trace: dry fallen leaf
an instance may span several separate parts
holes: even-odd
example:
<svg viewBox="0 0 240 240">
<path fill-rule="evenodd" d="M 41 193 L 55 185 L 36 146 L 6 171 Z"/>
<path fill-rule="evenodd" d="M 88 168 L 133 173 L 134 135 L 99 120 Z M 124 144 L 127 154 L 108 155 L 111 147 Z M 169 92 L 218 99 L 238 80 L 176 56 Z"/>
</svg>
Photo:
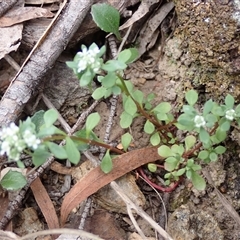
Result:
<svg viewBox="0 0 240 240">
<path fill-rule="evenodd" d="M 122 30 L 129 27 L 134 23 L 136 22 L 144 16 L 149 12 L 149 8 L 154 4 L 159 2 L 159 0 L 144 0 L 146 1 L 141 1 L 141 3 L 138 9 L 132 16 L 128 21 L 121 26 L 120 26 L 119 30 Z"/>
<path fill-rule="evenodd" d="M 54 15 L 52 12 L 46 9 L 38 7 L 17 7 L 9 10 L 4 16 L 0 18 L 0 27 L 7 27 L 32 19 L 44 17 L 53 17 Z"/>
<path fill-rule="evenodd" d="M 45 188 L 42 184 L 39 178 L 37 178 L 30 186 L 36 201 L 42 212 L 48 225 L 49 229 L 55 229 L 59 228 L 59 224 L 57 215 L 55 209 L 51 200 Z"/>
<path fill-rule="evenodd" d="M 153 147 L 149 148 L 144 148 L 132 151 L 121 155 L 113 159 L 113 170 L 108 174 L 106 174 L 98 167 L 92 170 L 78 182 L 76 183 L 70 191 L 65 197 L 62 204 L 61 209 L 61 225 L 63 226 L 71 210 L 79 204 L 89 196 L 97 191 L 104 186 L 134 169 L 135 169 L 147 163 L 157 161 L 160 157 L 157 152 L 157 148 Z"/>
<path fill-rule="evenodd" d="M 148 48 L 151 48 L 147 45 L 151 43 L 152 47 L 154 45 L 157 39 L 158 35 L 158 30 L 157 30 L 162 22 L 173 8 L 174 8 L 174 4 L 173 2 L 169 2 L 165 4 L 161 6 L 161 7 L 154 15 L 144 26 L 140 32 L 137 42 L 139 42 L 138 50 L 139 52 L 139 56 L 143 55 Z M 153 41 L 154 37 L 156 39 Z"/>
<path fill-rule="evenodd" d="M 52 3 L 57 2 L 61 2 L 61 0 L 25 0 L 25 4 L 39 5 Z"/>
</svg>

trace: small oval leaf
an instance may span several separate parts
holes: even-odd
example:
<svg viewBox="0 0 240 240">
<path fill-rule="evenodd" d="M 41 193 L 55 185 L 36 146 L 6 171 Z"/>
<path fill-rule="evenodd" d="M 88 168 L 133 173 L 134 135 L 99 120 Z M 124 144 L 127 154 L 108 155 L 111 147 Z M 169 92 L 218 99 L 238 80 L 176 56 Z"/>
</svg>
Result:
<svg viewBox="0 0 240 240">
<path fill-rule="evenodd" d="M 101 165 L 100 165 L 103 172 L 107 174 L 108 173 L 112 170 L 113 165 L 112 164 L 112 159 L 109 153 L 109 150 L 107 150 L 107 151 L 101 162 Z"/>
<path fill-rule="evenodd" d="M 58 114 L 57 111 L 56 111 L 53 109 L 49 109 L 49 110 L 45 112 L 43 116 L 46 127 L 50 127 L 51 126 L 55 123 L 58 118 Z"/>
<path fill-rule="evenodd" d="M 80 154 L 76 146 L 70 137 L 66 137 L 66 151 L 68 159 L 71 163 L 76 164 L 79 162 L 80 158 Z"/>
</svg>

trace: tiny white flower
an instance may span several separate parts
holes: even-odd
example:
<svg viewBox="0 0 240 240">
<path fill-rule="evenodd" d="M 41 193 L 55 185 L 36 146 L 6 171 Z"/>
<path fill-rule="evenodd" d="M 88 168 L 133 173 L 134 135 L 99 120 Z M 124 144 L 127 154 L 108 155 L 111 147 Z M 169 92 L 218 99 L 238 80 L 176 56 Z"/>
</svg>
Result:
<svg viewBox="0 0 240 240">
<path fill-rule="evenodd" d="M 204 127 L 206 123 L 207 122 L 203 119 L 205 118 L 199 115 L 196 115 L 194 119 L 195 127 L 200 128 L 200 127 Z"/>
<path fill-rule="evenodd" d="M 1 145 L 1 150 L 0 154 L 3 155 L 6 153 L 8 154 L 10 151 L 10 145 L 8 141 L 4 141 Z"/>
<path fill-rule="evenodd" d="M 89 51 L 84 45 L 82 51 L 77 53 L 80 59 L 78 63 L 78 65 L 77 72 L 80 73 L 85 70 L 89 67 L 93 68 L 92 69 L 95 73 L 99 71 L 101 64 L 100 58 L 96 56 L 100 52 L 100 50 L 96 45 L 93 49 L 89 49 Z"/>
<path fill-rule="evenodd" d="M 235 110 L 231 109 L 232 110 L 227 110 L 225 114 L 226 119 L 230 120 L 231 122 L 233 120 L 236 114 L 235 115 Z"/>
<path fill-rule="evenodd" d="M 37 138 L 33 133 L 28 130 L 26 130 L 23 134 L 23 138 L 27 146 L 34 149 L 34 150 L 38 148 L 38 146 L 41 142 L 40 139 Z"/>
</svg>

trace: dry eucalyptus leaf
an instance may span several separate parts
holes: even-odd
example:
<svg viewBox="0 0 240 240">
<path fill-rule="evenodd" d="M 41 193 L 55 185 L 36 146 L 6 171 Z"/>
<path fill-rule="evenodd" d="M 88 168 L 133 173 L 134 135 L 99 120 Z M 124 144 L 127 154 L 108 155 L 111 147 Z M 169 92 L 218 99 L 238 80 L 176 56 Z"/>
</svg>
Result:
<svg viewBox="0 0 240 240">
<path fill-rule="evenodd" d="M 141 3 L 138 9 L 127 22 L 122 25 L 119 29 L 120 30 L 122 30 L 131 26 L 132 24 L 136 22 L 144 16 L 149 12 L 149 8 L 154 4 L 159 2 L 159 0 L 148 0 L 144 1 L 141 1 Z"/>
<path fill-rule="evenodd" d="M 145 148 L 134 150 L 130 152 L 125 153 L 113 159 L 113 168 L 111 172 L 107 174 L 103 173 L 99 166 L 89 171 L 87 175 L 86 175 L 72 187 L 72 188 L 66 195 L 63 201 L 61 208 L 61 225 L 64 225 L 69 214 L 72 210 L 75 207 L 79 204 L 89 196 L 96 192 L 104 186 L 116 179 L 124 175 L 132 170 L 137 168 L 140 166 L 150 162 L 153 162 L 159 159 L 159 156 L 156 148 Z"/>
<path fill-rule="evenodd" d="M 61 2 L 61 0 L 25 0 L 25 4 L 39 5 L 52 3 L 57 2 Z"/>
<path fill-rule="evenodd" d="M 148 45 L 150 42 L 152 46 L 155 43 L 151 42 L 152 40 L 153 39 L 157 40 L 156 35 L 156 31 L 160 25 L 161 23 L 166 17 L 169 13 L 174 7 L 174 3 L 173 2 L 169 2 L 165 4 L 164 4 L 154 15 L 144 26 L 140 33 L 140 35 L 137 41 L 138 42 L 140 43 L 138 48 L 140 57 L 147 49 L 148 51 Z M 155 38 L 154 36 L 155 34 Z"/>
<path fill-rule="evenodd" d="M 1 35 L 0 42 L 0 59 L 1 59 L 7 54 L 13 51 L 16 51 L 18 48 L 21 42 L 22 37 L 22 33 L 23 25 L 21 24 L 20 24 L 13 26 L 4 28 L 0 28 L 0 37 Z"/>
<path fill-rule="evenodd" d="M 46 9 L 38 7 L 17 7 L 19 8 L 14 8 L 12 9 L 6 14 L 2 17 L 0 19 L 0 27 L 8 27 L 13 25 L 19 23 L 32 19 L 44 17 L 53 17 L 54 15 L 53 13 Z"/>
</svg>

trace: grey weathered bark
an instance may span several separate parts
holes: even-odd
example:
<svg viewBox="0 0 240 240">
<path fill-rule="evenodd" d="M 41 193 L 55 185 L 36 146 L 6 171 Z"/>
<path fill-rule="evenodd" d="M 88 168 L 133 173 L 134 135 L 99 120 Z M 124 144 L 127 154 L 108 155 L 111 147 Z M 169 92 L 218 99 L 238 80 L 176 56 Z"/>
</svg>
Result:
<svg viewBox="0 0 240 240">
<path fill-rule="evenodd" d="M 33 92 L 36 90 L 40 83 L 42 78 L 55 62 L 61 53 L 66 47 L 69 41 L 80 25 L 88 12 L 93 2 L 92 0 L 70 0 L 63 12 L 50 31 L 48 35 L 41 45 L 34 52 L 22 70 L 14 81 L 9 87 L 5 93 L 0 103 L 0 126 L 6 125 L 17 120 L 18 117 L 21 113 L 25 105 L 31 97 Z"/>
<path fill-rule="evenodd" d="M 12 8 L 15 3 L 17 3 L 17 0 L 7 0 L 9 1 L 4 0 L 2 1 L 0 1 L 0 16 L 1 18 L 4 14 L 6 12 L 11 8 Z"/>
</svg>

